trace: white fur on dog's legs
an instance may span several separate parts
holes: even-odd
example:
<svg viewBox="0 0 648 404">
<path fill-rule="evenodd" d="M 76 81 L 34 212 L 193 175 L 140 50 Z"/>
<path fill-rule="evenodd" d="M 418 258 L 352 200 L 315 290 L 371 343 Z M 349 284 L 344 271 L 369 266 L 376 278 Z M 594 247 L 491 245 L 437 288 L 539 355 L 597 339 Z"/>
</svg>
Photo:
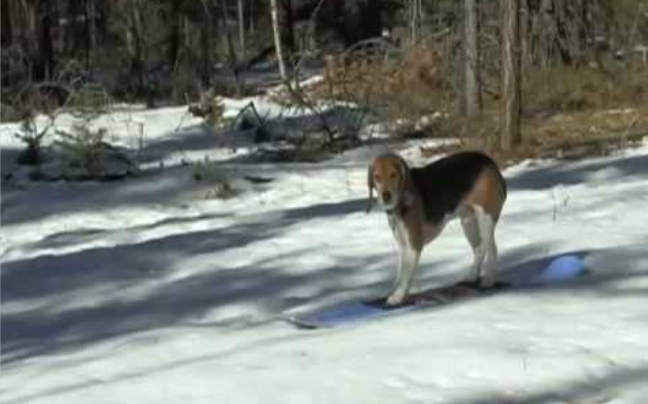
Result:
<svg viewBox="0 0 648 404">
<path fill-rule="evenodd" d="M 398 249 L 398 263 L 396 271 L 396 276 L 394 280 L 392 291 L 393 294 L 397 288 L 398 288 L 402 281 L 404 268 L 406 265 L 405 259 L 405 255 L 402 248 L 399 244 Z"/>
<path fill-rule="evenodd" d="M 400 275 L 398 281 L 398 285 L 388 298 L 386 304 L 389 306 L 394 306 L 403 303 L 408 294 L 417 271 L 420 257 L 420 252 L 410 248 L 409 246 L 402 246 L 400 251 L 401 261 Z"/>
<path fill-rule="evenodd" d="M 480 206 L 474 206 L 474 210 L 476 214 L 477 221 L 481 242 L 479 250 L 480 254 L 480 258 L 483 265 L 481 265 L 480 282 L 480 286 L 487 288 L 491 287 L 495 284 L 496 278 L 496 268 L 497 250 L 494 239 L 494 222 L 491 216 L 485 212 Z"/>
<path fill-rule="evenodd" d="M 389 216 L 389 223 L 398 246 L 399 264 L 397 269 L 396 284 L 394 289 L 387 300 L 387 305 L 394 306 L 402 303 L 407 296 L 417 269 L 420 256 L 420 251 L 415 251 L 410 247 L 407 229 L 403 222 L 393 216 Z"/>
<path fill-rule="evenodd" d="M 497 280 L 497 257 L 498 253 L 494 237 L 492 237 L 489 246 L 483 268 L 482 286 L 486 287 L 490 287 L 494 286 Z"/>
<path fill-rule="evenodd" d="M 407 242 L 406 235 L 402 233 L 402 229 L 397 220 L 394 216 L 389 216 L 388 219 L 389 225 L 392 230 L 392 233 L 397 245 L 398 253 L 398 265 L 396 271 L 396 275 L 395 280 L 391 294 L 393 294 L 398 288 L 402 282 L 403 274 L 404 269 L 406 265 L 406 257 L 404 252 L 405 246 Z"/>
<path fill-rule="evenodd" d="M 475 214 L 470 214 L 472 215 L 461 217 L 461 224 L 465 235 L 472 249 L 474 256 L 473 264 L 468 274 L 464 279 L 465 282 L 474 283 L 479 280 L 482 262 L 480 260 L 482 256 L 480 251 L 481 239 L 477 220 Z"/>
</svg>

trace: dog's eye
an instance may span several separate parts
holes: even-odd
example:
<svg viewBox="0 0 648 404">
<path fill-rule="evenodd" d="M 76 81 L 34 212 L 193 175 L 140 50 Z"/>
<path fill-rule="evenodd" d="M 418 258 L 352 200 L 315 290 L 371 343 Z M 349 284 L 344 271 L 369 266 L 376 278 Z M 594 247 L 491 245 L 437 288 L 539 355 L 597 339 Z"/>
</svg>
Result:
<svg viewBox="0 0 648 404">
<path fill-rule="evenodd" d="M 398 175 L 397 172 L 391 172 L 389 176 L 391 180 L 392 179 L 395 179 L 397 176 Z"/>
<path fill-rule="evenodd" d="M 374 176 L 374 180 L 378 182 L 382 181 L 381 180 L 381 176 L 377 174 L 375 175 Z"/>
</svg>

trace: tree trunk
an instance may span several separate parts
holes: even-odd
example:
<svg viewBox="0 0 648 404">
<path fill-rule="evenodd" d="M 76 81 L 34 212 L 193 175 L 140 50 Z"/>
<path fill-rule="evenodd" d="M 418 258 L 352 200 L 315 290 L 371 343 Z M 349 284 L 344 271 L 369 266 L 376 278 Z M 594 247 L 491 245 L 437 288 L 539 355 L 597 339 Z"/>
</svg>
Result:
<svg viewBox="0 0 648 404">
<path fill-rule="evenodd" d="M 74 17 L 77 10 L 77 4 L 74 2 L 67 2 L 63 7 L 62 14 L 65 20 L 61 25 L 62 31 L 62 52 L 66 57 L 74 54 L 77 49 L 78 39 L 76 31 L 77 29 L 77 23 Z"/>
<path fill-rule="evenodd" d="M 479 76 L 480 72 L 478 37 L 478 11 L 477 0 L 464 0 L 465 12 L 465 79 L 466 115 L 469 117 L 475 117 L 480 113 L 481 107 L 481 85 Z"/>
<path fill-rule="evenodd" d="M 506 151 L 521 143 L 520 120 L 521 99 L 520 76 L 520 60 L 519 11 L 519 0 L 500 0 L 501 33 L 502 37 L 501 44 L 502 48 L 501 52 L 501 103 L 500 107 L 501 143 L 501 148 Z"/>
<path fill-rule="evenodd" d="M 50 1 L 43 5 L 42 16 L 40 23 L 41 31 L 39 37 L 40 41 L 39 48 L 39 52 L 42 56 L 44 65 L 44 71 L 45 77 L 49 80 L 54 76 L 55 68 L 55 60 L 53 40 L 52 29 L 54 17 L 54 3 Z"/>
<path fill-rule="evenodd" d="M 520 9 L 520 41 L 521 63 L 521 68 L 524 72 L 531 64 L 531 60 L 530 56 L 531 52 L 530 43 L 531 45 L 530 36 L 531 20 L 529 6 L 529 0 L 521 0 Z"/>
<path fill-rule="evenodd" d="M 410 43 L 413 45 L 417 43 L 419 39 L 420 35 L 421 22 L 422 18 L 422 7 L 421 0 L 410 0 L 409 3 L 410 7 L 409 8 L 409 25 Z"/>
<path fill-rule="evenodd" d="M 1 23 L 1 42 L 0 46 L 4 49 L 13 45 L 14 41 L 13 30 L 13 25 L 15 22 L 12 17 L 13 17 L 11 9 L 15 7 L 15 3 L 10 5 L 9 0 L 1 0 L 1 9 L 0 13 Z M 3 71 L 2 70 L 0 86 L 4 88 L 11 86 L 11 74 L 13 70 L 12 62 L 12 58 L 7 58 L 6 65 L 2 67 Z"/>
<path fill-rule="evenodd" d="M 249 23 L 248 32 L 251 37 L 255 34 L 255 22 L 256 18 L 255 1 L 254 3 L 253 1 L 248 3 L 248 19 Z"/>
<path fill-rule="evenodd" d="M 567 65 L 572 65 L 574 61 L 572 50 L 570 46 L 570 37 L 568 24 L 572 23 L 568 19 L 568 6 L 564 1 L 553 0 L 552 8 L 554 23 L 556 28 L 555 45 L 559 52 L 563 63 Z"/>
<path fill-rule="evenodd" d="M 585 63 L 587 50 L 587 38 L 589 29 L 588 14 L 590 5 L 590 1 L 578 0 L 572 6 L 572 14 L 573 14 L 571 34 L 572 40 L 572 51 L 574 55 L 576 66 L 580 66 Z"/>
<path fill-rule="evenodd" d="M 283 24 L 282 24 L 285 28 L 284 34 L 282 38 L 283 43 L 286 45 L 285 51 L 286 51 L 289 61 L 291 60 L 291 56 L 295 54 L 296 51 L 295 46 L 296 42 L 295 38 L 294 25 L 293 9 L 292 0 L 282 0 L 283 6 L 282 5 L 283 12 Z M 286 54 L 283 55 L 286 57 Z"/>
<path fill-rule="evenodd" d="M 127 30 L 127 48 L 128 46 L 131 62 L 130 70 L 132 74 L 137 80 L 135 92 L 137 96 L 145 96 L 148 92 L 148 84 L 146 78 L 146 67 L 145 42 L 142 15 L 142 11 L 140 8 L 142 5 L 141 0 L 131 0 L 130 4 L 131 10 L 131 23 Z"/>
<path fill-rule="evenodd" d="M 245 58 L 246 51 L 245 44 L 245 20 L 244 15 L 245 9 L 244 4 L 244 0 L 237 0 L 238 21 L 239 51 L 241 61 Z"/>
<path fill-rule="evenodd" d="M 211 83 L 212 63 L 212 49 L 211 30 L 212 18 L 209 6 L 206 0 L 203 0 L 203 12 L 200 30 L 200 47 L 201 51 L 200 62 L 200 72 L 201 84 L 206 87 L 209 87 Z"/>
<path fill-rule="evenodd" d="M 279 71 L 281 77 L 283 81 L 287 81 L 287 75 L 283 55 L 278 15 L 278 9 L 277 0 L 270 0 L 271 14 L 272 24 L 276 55 L 278 63 Z"/>
<path fill-rule="evenodd" d="M 42 39 L 39 33 L 39 11 L 35 1 L 27 0 L 23 0 L 22 4 L 24 19 L 24 24 L 18 25 L 18 32 L 24 32 L 21 43 L 22 49 L 27 51 L 31 65 L 31 78 L 35 81 L 40 81 L 44 79 L 46 75 L 46 64 L 43 56 L 39 48 L 42 43 Z"/>
<path fill-rule="evenodd" d="M 191 40 L 192 36 L 192 24 L 190 18 L 186 16 L 184 16 L 183 18 L 182 16 L 183 26 L 183 45 L 185 49 L 190 49 L 192 48 L 192 44 Z"/>
<path fill-rule="evenodd" d="M 1 21 L 0 26 L 1 32 L 0 39 L 1 37 L 0 43 L 3 48 L 5 48 L 11 45 L 13 41 L 12 30 L 12 22 L 10 8 L 10 4 L 9 0 L 1 0 L 1 5 L 0 15 Z"/>
<path fill-rule="evenodd" d="M 172 71 L 175 71 L 181 45 L 181 28 L 183 16 L 180 11 L 180 0 L 171 0 L 170 31 L 169 47 L 168 62 Z"/>
<path fill-rule="evenodd" d="M 95 7 L 94 0 L 86 0 L 84 14 L 85 14 L 86 34 L 86 69 L 91 71 L 93 63 L 93 51 L 96 45 L 95 22 Z"/>
<path fill-rule="evenodd" d="M 236 89 L 235 90 L 238 97 L 242 96 L 243 90 L 243 85 L 239 71 L 239 65 L 234 47 L 232 36 L 227 23 L 227 15 L 226 4 L 225 0 L 221 0 L 220 4 L 221 14 L 221 25 L 225 31 L 225 35 L 226 43 L 228 54 L 228 61 L 231 69 L 235 78 Z"/>
</svg>

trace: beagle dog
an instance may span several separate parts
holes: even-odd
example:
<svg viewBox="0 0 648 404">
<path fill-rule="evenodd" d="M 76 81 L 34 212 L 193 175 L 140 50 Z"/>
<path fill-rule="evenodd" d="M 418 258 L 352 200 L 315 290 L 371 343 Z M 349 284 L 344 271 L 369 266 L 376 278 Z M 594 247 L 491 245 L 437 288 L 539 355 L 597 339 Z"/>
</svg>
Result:
<svg viewBox="0 0 648 404">
<path fill-rule="evenodd" d="M 399 260 L 395 287 L 387 299 L 387 306 L 401 305 L 406 299 L 417 271 L 422 249 L 439 235 L 450 220 L 460 218 L 464 233 L 474 253 L 474 261 L 471 269 L 461 284 L 482 288 L 495 287 L 497 251 L 494 235 L 494 231 L 507 196 L 507 185 L 497 165 L 489 156 L 480 152 L 468 151 L 453 154 L 435 161 L 423 167 L 411 168 L 403 158 L 391 152 L 377 156 L 370 165 L 368 171 L 369 199 L 367 213 L 375 203 L 374 191 L 376 192 L 379 207 L 386 212 L 391 230 L 398 245 Z"/>
</svg>

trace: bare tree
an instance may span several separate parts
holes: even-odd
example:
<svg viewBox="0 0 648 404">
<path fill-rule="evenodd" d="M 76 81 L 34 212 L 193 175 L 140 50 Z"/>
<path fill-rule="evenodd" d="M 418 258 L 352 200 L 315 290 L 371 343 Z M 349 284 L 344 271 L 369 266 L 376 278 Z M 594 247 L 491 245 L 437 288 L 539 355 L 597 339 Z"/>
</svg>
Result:
<svg viewBox="0 0 648 404">
<path fill-rule="evenodd" d="M 271 15 L 273 31 L 276 54 L 281 78 L 285 81 L 287 80 L 287 75 L 283 56 L 281 38 L 278 17 L 278 7 L 277 0 L 270 0 L 271 11 Z"/>
<path fill-rule="evenodd" d="M 211 10 L 211 4 L 209 0 L 202 0 L 203 12 L 201 17 L 200 32 L 200 66 L 201 64 L 200 72 L 201 84 L 206 87 L 209 87 L 212 77 L 211 78 L 212 70 L 212 53 L 213 49 L 212 36 L 212 24 L 213 20 Z"/>
<path fill-rule="evenodd" d="M 146 79 L 147 59 L 146 55 L 147 43 L 146 32 L 144 27 L 145 17 L 144 3 L 140 0 L 125 0 L 122 5 L 124 6 L 123 14 L 126 18 L 126 30 L 125 28 L 127 52 L 129 56 L 131 73 L 136 79 L 136 87 L 135 92 L 140 96 L 146 93 L 147 86 Z"/>
<path fill-rule="evenodd" d="M 245 24 L 244 11 L 245 9 L 244 4 L 244 0 L 237 0 L 238 22 L 239 50 L 240 54 L 240 58 L 242 61 L 245 57 Z"/>
<path fill-rule="evenodd" d="M 1 35 L 1 44 L 3 48 L 12 44 L 13 39 L 12 34 L 12 24 L 13 22 L 11 17 L 9 1 L 1 1 L 0 6 L 0 17 L 1 21 L 0 25 Z"/>
<path fill-rule="evenodd" d="M 86 69 L 91 71 L 92 67 L 93 51 L 96 47 L 96 31 L 95 20 L 96 16 L 94 0 L 85 0 L 84 15 L 85 24 L 86 28 Z"/>
<path fill-rule="evenodd" d="M 520 40 L 519 23 L 520 15 L 519 0 L 500 0 L 501 36 L 501 103 L 500 107 L 501 145 L 502 149 L 507 150 L 521 143 L 520 120 L 521 99 L 520 78 Z"/>
<path fill-rule="evenodd" d="M 409 0 L 409 28 L 410 41 L 413 45 L 418 42 L 420 35 L 422 19 L 422 0 Z"/>
<path fill-rule="evenodd" d="M 183 18 L 187 18 L 180 13 L 181 0 L 171 0 L 170 18 L 169 35 L 169 51 L 168 60 L 171 67 L 174 71 L 176 69 L 176 65 L 179 57 L 181 45 L 182 32 L 181 27 Z"/>
<path fill-rule="evenodd" d="M 481 109 L 481 98 L 480 67 L 478 37 L 478 9 L 477 0 L 464 0 L 465 16 L 465 91 L 466 116 L 471 117 L 478 115 Z"/>
<path fill-rule="evenodd" d="M 292 0 L 281 0 L 279 4 L 281 12 L 281 26 L 285 29 L 281 32 L 282 42 L 286 46 L 282 49 L 284 53 L 284 60 L 290 60 L 296 52 L 295 21 L 295 17 L 293 11 L 293 4 Z"/>
<path fill-rule="evenodd" d="M 12 31 L 10 36 L 20 48 L 22 52 L 26 55 L 29 62 L 29 73 L 32 79 L 38 81 L 48 79 L 53 75 L 55 59 L 54 55 L 52 31 L 53 25 L 52 2 L 41 2 L 34 0 L 17 0 L 7 4 L 3 9 L 11 23 L 9 27 Z"/>
<path fill-rule="evenodd" d="M 242 96 L 243 90 L 242 76 L 239 73 L 239 63 L 237 59 L 237 56 L 235 51 L 231 33 L 228 27 L 227 20 L 227 16 L 226 3 L 224 0 L 220 0 L 221 18 L 221 25 L 225 32 L 225 36 L 228 54 L 228 62 L 231 69 L 235 78 L 236 89 L 235 90 L 237 96 Z"/>
<path fill-rule="evenodd" d="M 530 0 L 521 0 L 520 9 L 520 42 L 521 62 L 524 70 L 530 66 L 531 60 L 531 44 L 530 37 L 532 24 L 531 13 L 529 5 Z"/>
</svg>

